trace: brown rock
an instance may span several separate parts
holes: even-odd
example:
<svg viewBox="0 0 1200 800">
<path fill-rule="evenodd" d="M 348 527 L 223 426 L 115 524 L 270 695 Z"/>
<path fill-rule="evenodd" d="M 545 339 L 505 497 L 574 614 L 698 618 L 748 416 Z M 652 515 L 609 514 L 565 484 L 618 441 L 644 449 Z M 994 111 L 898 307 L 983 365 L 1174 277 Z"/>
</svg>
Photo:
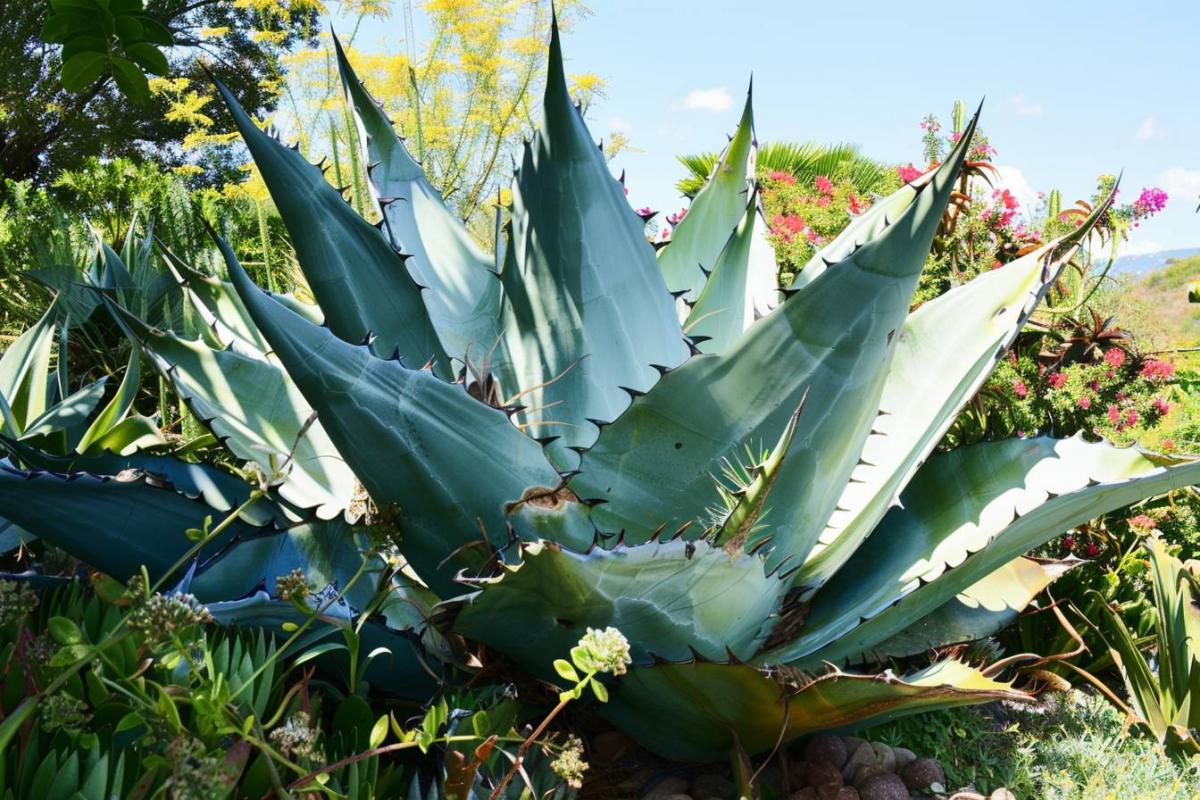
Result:
<svg viewBox="0 0 1200 800">
<path fill-rule="evenodd" d="M 688 789 L 688 782 L 685 778 L 674 776 L 668 776 L 658 781 L 642 796 L 642 800 L 667 800 L 673 796 L 685 794 Z"/>
<path fill-rule="evenodd" d="M 789 796 L 788 800 L 819 800 L 816 789 L 812 787 L 806 787 L 794 792 Z"/>
<path fill-rule="evenodd" d="M 835 800 L 860 800 L 860 795 L 857 789 L 853 787 L 842 787 L 835 797 Z"/>
<path fill-rule="evenodd" d="M 852 752 L 842 770 L 842 774 L 844 781 L 850 781 L 859 766 L 874 764 L 876 760 L 874 748 L 868 743 L 864 741 Z"/>
<path fill-rule="evenodd" d="M 878 742 L 872 742 L 871 745 L 874 751 L 876 763 L 886 771 L 891 772 L 895 771 L 896 763 L 896 758 L 892 748 L 884 743 Z"/>
<path fill-rule="evenodd" d="M 895 773 L 885 772 L 880 772 L 868 778 L 858 788 L 860 800 L 909 800 L 910 796 L 904 782 Z"/>
<path fill-rule="evenodd" d="M 638 792 L 652 780 L 657 772 L 652 768 L 647 766 L 639 769 L 631 773 L 616 784 L 616 788 L 627 793 L 633 793 Z"/>
<path fill-rule="evenodd" d="M 819 735 L 810 739 L 805 749 L 805 759 L 810 763 L 823 763 L 831 765 L 837 769 L 842 769 L 848 757 L 844 742 L 840 737 L 828 735 Z"/>
<path fill-rule="evenodd" d="M 945 775 L 940 763 L 933 759 L 927 758 L 919 758 L 904 767 L 901 776 L 905 785 L 910 789 L 921 790 L 927 789 L 934 783 L 945 785 Z"/>
<path fill-rule="evenodd" d="M 895 771 L 900 772 L 906 766 L 916 760 L 916 756 L 914 752 L 905 748 L 893 748 L 893 752 L 896 762 Z"/>
<path fill-rule="evenodd" d="M 854 736 L 843 736 L 842 739 L 845 744 L 847 753 L 850 754 L 854 753 L 865 741 L 864 739 Z"/>
<path fill-rule="evenodd" d="M 692 780 L 690 792 L 698 800 L 737 800 L 737 789 L 734 783 L 723 775 L 710 773 L 698 776 Z"/>
<path fill-rule="evenodd" d="M 594 762 L 598 764 L 611 764 L 630 751 L 633 741 L 619 731 L 605 731 L 593 737 L 590 742 L 589 754 Z"/>
<path fill-rule="evenodd" d="M 808 762 L 801 760 L 794 760 L 789 762 L 788 769 L 789 780 L 792 785 L 797 786 L 807 786 L 807 780 Z"/>
<path fill-rule="evenodd" d="M 866 780 L 875 775 L 885 771 L 881 765 L 876 763 L 870 764 L 861 764 L 856 767 L 850 782 L 855 788 L 860 788 L 864 784 Z"/>
<path fill-rule="evenodd" d="M 817 788 L 817 796 L 818 800 L 838 800 L 843 788 L 846 788 L 832 784 L 826 784 Z"/>
<path fill-rule="evenodd" d="M 806 776 L 806 781 L 809 786 L 816 787 L 832 784 L 839 787 L 843 784 L 842 774 L 839 769 L 827 763 L 815 763 L 809 762 Z"/>
</svg>

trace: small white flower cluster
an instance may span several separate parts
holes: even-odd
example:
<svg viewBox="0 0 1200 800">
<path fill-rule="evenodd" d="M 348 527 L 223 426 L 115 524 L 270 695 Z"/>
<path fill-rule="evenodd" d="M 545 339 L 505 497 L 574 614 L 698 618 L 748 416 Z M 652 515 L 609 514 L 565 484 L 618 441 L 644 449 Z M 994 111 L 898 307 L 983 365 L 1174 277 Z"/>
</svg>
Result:
<svg viewBox="0 0 1200 800">
<path fill-rule="evenodd" d="M 603 630 L 588 628 L 586 633 L 579 642 L 579 648 L 583 651 L 576 656 L 577 666 L 585 670 L 622 676 L 632 662 L 629 642 L 616 627 L 609 627 Z"/>
<path fill-rule="evenodd" d="M 317 744 L 318 731 L 312 726 L 309 714 L 303 711 L 297 711 L 288 718 L 284 724 L 271 732 L 269 738 L 285 756 L 314 762 L 321 760 L 322 754 Z"/>
<path fill-rule="evenodd" d="M 211 614 L 193 595 L 180 592 L 172 594 L 154 594 L 136 606 L 130 613 L 128 624 L 129 628 L 142 633 L 151 638 L 162 641 L 185 629 L 214 621 Z"/>
<path fill-rule="evenodd" d="M 572 788 L 577 789 L 582 788 L 583 774 L 589 766 L 583 759 L 583 742 L 577 737 L 571 734 L 559 755 L 551 764 L 552 770 Z"/>
</svg>

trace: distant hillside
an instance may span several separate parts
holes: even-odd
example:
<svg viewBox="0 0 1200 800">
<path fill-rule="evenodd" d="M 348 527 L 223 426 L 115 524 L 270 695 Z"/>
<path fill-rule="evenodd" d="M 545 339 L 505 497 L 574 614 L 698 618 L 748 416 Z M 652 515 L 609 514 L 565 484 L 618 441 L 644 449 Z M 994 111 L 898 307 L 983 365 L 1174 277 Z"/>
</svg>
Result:
<svg viewBox="0 0 1200 800">
<path fill-rule="evenodd" d="M 1143 275 L 1166 265 L 1169 261 L 1192 257 L 1192 255 L 1200 255 L 1200 247 L 1185 247 L 1180 249 L 1165 249 L 1152 253 L 1140 253 L 1136 255 L 1122 255 L 1111 268 L 1114 275 Z"/>
<path fill-rule="evenodd" d="M 1200 254 L 1186 258 L 1180 258 L 1145 274 L 1128 272 L 1120 276 L 1118 286 L 1105 292 L 1102 303 L 1108 312 L 1117 314 L 1117 324 L 1135 334 L 1140 349 L 1147 351 L 1200 346 L 1200 305 L 1189 303 L 1187 297 L 1189 283 L 1200 281 Z"/>
<path fill-rule="evenodd" d="M 1113 266 L 1112 274 L 1142 274 L 1162 268 L 1170 261 L 1183 259 L 1200 254 L 1200 247 L 1188 248 L 1160 251 L 1119 257 Z"/>
</svg>

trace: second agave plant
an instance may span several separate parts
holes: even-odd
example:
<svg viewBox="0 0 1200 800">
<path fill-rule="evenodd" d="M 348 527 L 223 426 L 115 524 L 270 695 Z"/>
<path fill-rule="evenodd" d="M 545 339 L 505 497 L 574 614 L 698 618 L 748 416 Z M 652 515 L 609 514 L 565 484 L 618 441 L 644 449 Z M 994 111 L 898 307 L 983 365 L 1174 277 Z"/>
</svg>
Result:
<svg viewBox="0 0 1200 800">
<path fill-rule="evenodd" d="M 914 289 L 972 139 L 974 120 L 944 164 L 870 207 L 821 251 L 790 286 L 778 286 L 754 178 L 755 137 L 749 97 L 735 134 L 667 245 L 655 253 L 569 95 L 555 30 L 541 126 L 522 152 L 494 253 L 482 250 L 446 206 L 338 50 L 347 99 L 356 113 L 380 223 L 363 220 L 303 157 L 262 130 L 221 90 L 288 230 L 316 306 L 258 289 L 222 242 L 228 275 L 209 277 L 162 253 L 206 327 L 199 340 L 149 324 L 108 296 L 104 301 L 151 363 L 236 459 L 270 477 L 265 496 L 247 505 L 253 488 L 218 467 L 147 452 L 45 454 L 6 428 L 9 462 L 0 467 L 0 515 L 121 579 L 145 566 L 159 578 L 192 546 L 184 532 L 240 508 L 236 518 L 203 546 L 182 582 L 221 620 L 275 627 L 296 612 L 277 579 L 297 574 L 342 598 L 320 608 L 330 625 L 367 615 L 363 638 L 390 654 L 375 659 L 367 677 L 383 690 L 426 698 L 435 678 L 493 652 L 547 681 L 559 680 L 552 667 L 591 628 L 617 627 L 630 640 L 632 667 L 611 681 L 605 715 L 648 747 L 679 760 L 721 757 L 736 744 L 753 753 L 798 735 L 944 706 L 1029 696 L 992 670 L 948 658 L 910 675 L 878 670 L 881 662 L 991 635 L 1068 565 L 1022 555 L 1089 517 L 1200 479 L 1200 464 L 1086 440 L 1033 437 L 934 451 L 959 409 L 972 397 L 1087 234 L 1096 215 L 1073 233 L 910 311 Z M 394 548 L 365 554 L 364 521 L 388 534 Z"/>
</svg>

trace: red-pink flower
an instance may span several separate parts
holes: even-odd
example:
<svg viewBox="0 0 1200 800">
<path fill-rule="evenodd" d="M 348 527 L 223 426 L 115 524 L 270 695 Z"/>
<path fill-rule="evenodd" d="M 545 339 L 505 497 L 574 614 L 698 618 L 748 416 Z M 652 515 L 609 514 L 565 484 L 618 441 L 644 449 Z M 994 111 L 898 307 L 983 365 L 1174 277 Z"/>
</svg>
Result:
<svg viewBox="0 0 1200 800">
<path fill-rule="evenodd" d="M 1126 426 L 1133 426 L 1139 421 L 1139 415 L 1136 409 L 1132 408 L 1128 408 L 1125 412 L 1125 417 L 1124 421 Z"/>
<path fill-rule="evenodd" d="M 636 210 L 635 213 L 644 219 L 647 219 L 654 216 L 655 212 L 651 208 L 647 207 L 643 207 Z"/>
<path fill-rule="evenodd" d="M 1096 556 L 1099 552 L 1099 547 L 1093 542 L 1088 542 L 1086 549 L 1086 553 L 1087 557 L 1092 558 Z"/>
<path fill-rule="evenodd" d="M 784 183 L 791 185 L 795 184 L 796 180 L 793 175 L 785 171 L 775 170 L 768 173 L 768 178 L 773 181 Z"/>
<path fill-rule="evenodd" d="M 1110 422 L 1117 425 L 1120 421 L 1120 409 L 1114 404 L 1110 404 L 1107 411 L 1107 415 Z"/>
<path fill-rule="evenodd" d="M 1151 380 L 1167 380 L 1174 376 L 1175 370 L 1174 365 L 1170 362 L 1153 359 L 1149 359 L 1144 362 L 1140 371 L 1140 376 Z"/>
<path fill-rule="evenodd" d="M 817 190 L 823 194 L 833 194 L 834 186 L 831 180 L 825 176 L 817 176 L 814 180 L 814 185 Z"/>
<path fill-rule="evenodd" d="M 1051 388 L 1055 389 L 1059 389 L 1063 387 L 1067 380 L 1066 375 L 1060 372 L 1054 372 L 1049 377 L 1048 382 Z"/>
<path fill-rule="evenodd" d="M 863 213 L 868 206 L 868 204 L 862 203 L 854 193 L 850 193 L 848 197 L 850 214 L 857 215 Z"/>
<path fill-rule="evenodd" d="M 1119 368 L 1124 364 L 1126 356 L 1125 351 L 1119 348 L 1113 348 L 1106 351 L 1104 356 L 1106 363 L 1115 368 Z"/>
<path fill-rule="evenodd" d="M 1172 439 L 1168 438 L 1161 441 L 1160 446 L 1163 452 L 1169 452 L 1175 449 L 1175 444 Z"/>
<path fill-rule="evenodd" d="M 897 167 L 897 173 L 900 179 L 906 183 L 909 183 L 921 177 L 923 173 L 920 169 L 916 168 L 911 164 L 905 165 L 901 165 Z"/>
<path fill-rule="evenodd" d="M 1143 530 L 1151 530 L 1157 527 L 1155 520 L 1144 514 L 1140 514 L 1128 519 L 1128 522 L 1131 527 Z"/>
<path fill-rule="evenodd" d="M 1012 388 L 1015 395 L 1019 398 L 1024 399 L 1028 393 L 1028 389 L 1025 383 L 1020 379 L 1015 379 L 1012 384 Z"/>
<path fill-rule="evenodd" d="M 1073 536 L 1069 535 L 1063 539 L 1062 543 L 1064 548 L 1069 551 L 1073 549 L 1075 545 L 1075 540 Z"/>
<path fill-rule="evenodd" d="M 682 208 L 677 212 L 670 214 L 666 217 L 667 222 L 674 226 L 683 220 L 686 216 L 688 209 L 686 208 Z"/>
<path fill-rule="evenodd" d="M 1082 409 L 1086 410 L 1090 408 L 1092 402 L 1090 396 L 1085 395 L 1078 398 L 1076 402 L 1077 406 Z"/>
<path fill-rule="evenodd" d="M 1159 397 L 1153 401 L 1152 406 L 1157 413 L 1161 416 L 1165 416 L 1171 411 L 1172 407 L 1170 403 L 1163 398 Z"/>
</svg>

